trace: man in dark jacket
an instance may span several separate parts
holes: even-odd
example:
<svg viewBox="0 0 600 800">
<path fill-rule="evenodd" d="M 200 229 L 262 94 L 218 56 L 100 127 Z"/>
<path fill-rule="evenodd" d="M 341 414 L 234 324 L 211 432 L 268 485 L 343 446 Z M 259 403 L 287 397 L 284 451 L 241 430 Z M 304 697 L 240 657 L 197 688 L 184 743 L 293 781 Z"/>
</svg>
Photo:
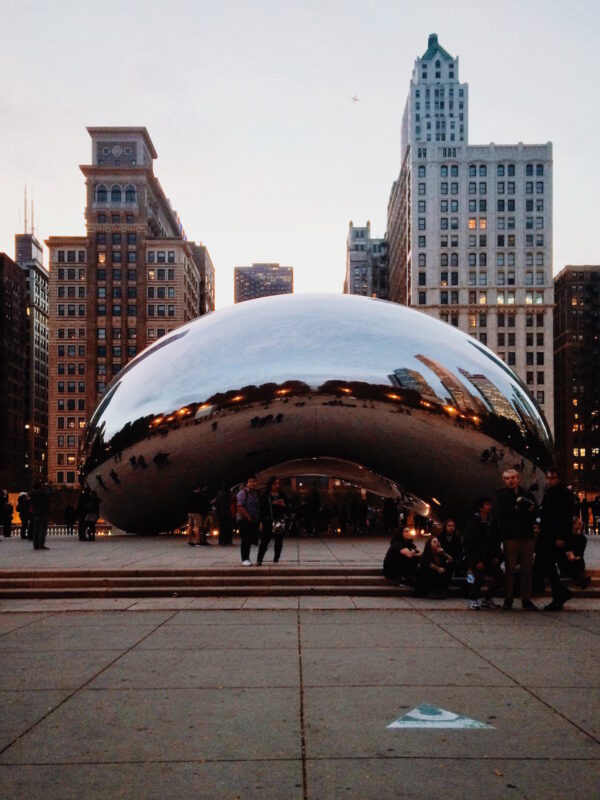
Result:
<svg viewBox="0 0 600 800">
<path fill-rule="evenodd" d="M 546 470 L 546 485 L 541 510 L 541 530 L 536 549 L 536 568 L 543 577 L 549 580 L 552 593 L 552 602 L 543 609 L 549 611 L 561 611 L 564 604 L 572 595 L 571 591 L 561 583 L 556 565 L 560 555 L 564 554 L 566 541 L 571 536 L 571 529 L 574 512 L 574 500 L 573 493 L 566 488 L 557 469 L 553 467 Z"/>
<path fill-rule="evenodd" d="M 45 545 L 50 507 L 50 501 L 51 491 L 48 486 L 43 486 L 38 481 L 30 495 L 32 511 L 33 547 L 36 550 L 48 550 L 49 548 Z"/>
<path fill-rule="evenodd" d="M 537 606 L 531 601 L 532 589 L 532 572 L 535 541 L 533 527 L 537 505 L 534 496 L 519 485 L 520 475 L 516 469 L 509 469 L 503 472 L 504 488 L 499 491 L 497 508 L 500 531 L 503 542 L 505 565 L 505 599 L 502 610 L 511 610 L 513 605 L 515 572 L 517 563 L 521 565 L 521 603 L 524 610 L 537 611 Z"/>
<path fill-rule="evenodd" d="M 492 503 L 490 498 L 481 496 L 476 505 L 477 511 L 467 524 L 464 531 L 463 540 L 467 570 L 467 577 L 470 587 L 468 604 L 471 609 L 476 610 L 480 608 L 499 608 L 492 598 L 498 594 L 502 585 L 503 575 L 500 566 L 502 559 L 502 555 L 498 530 L 492 519 Z"/>
</svg>

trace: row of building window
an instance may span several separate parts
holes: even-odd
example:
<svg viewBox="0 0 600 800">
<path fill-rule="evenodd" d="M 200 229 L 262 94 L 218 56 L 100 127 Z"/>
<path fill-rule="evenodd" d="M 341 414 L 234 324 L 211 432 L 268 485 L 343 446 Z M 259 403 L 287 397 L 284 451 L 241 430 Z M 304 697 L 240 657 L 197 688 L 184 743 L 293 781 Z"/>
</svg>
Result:
<svg viewBox="0 0 600 800">
<path fill-rule="evenodd" d="M 58 429 L 75 429 L 77 426 L 81 431 L 85 426 L 85 417 L 78 417 L 77 419 L 74 417 L 69 417 L 59 416 L 57 419 L 57 425 Z"/>
<path fill-rule="evenodd" d="M 57 409 L 59 412 L 70 411 L 74 411 L 85 412 L 85 399 L 81 398 L 76 400 L 75 399 L 71 399 L 57 398 Z"/>
<path fill-rule="evenodd" d="M 123 191 L 123 187 L 117 184 L 113 184 L 109 190 L 107 186 L 103 184 L 99 184 L 96 188 L 95 196 L 96 202 L 104 204 L 109 202 L 110 196 L 110 203 L 123 203 L 123 198 L 126 203 L 135 203 L 137 198 L 137 194 L 135 186 L 129 184 L 125 186 Z"/>
<path fill-rule="evenodd" d="M 516 183 L 513 181 L 498 181 L 496 185 L 496 194 L 500 195 L 507 194 L 516 194 Z M 488 195 L 488 185 L 487 181 L 478 182 L 472 181 L 468 183 L 468 195 L 481 194 Z M 525 181 L 525 194 L 534 194 L 534 188 L 536 194 L 544 194 L 544 181 Z M 453 195 L 459 195 L 459 183 L 442 181 L 440 184 L 440 194 L 445 195 L 449 193 Z M 423 196 L 427 194 L 427 184 L 424 182 L 418 182 L 418 195 Z"/>
<path fill-rule="evenodd" d="M 107 337 L 107 329 L 104 327 L 98 327 L 96 330 L 96 338 L 99 340 L 105 340 Z M 135 340 L 137 337 L 137 332 L 135 328 L 127 328 L 127 340 Z M 111 333 L 113 339 L 117 340 L 122 338 L 122 332 L 120 328 L 112 328 Z"/>
<path fill-rule="evenodd" d="M 85 345 L 67 345 L 65 348 L 65 345 L 58 345 L 58 357 L 65 357 L 65 355 L 69 357 L 75 357 L 76 353 L 79 357 L 85 357 Z"/>
<path fill-rule="evenodd" d="M 71 362 L 66 364 L 63 362 L 57 362 L 57 373 L 60 375 L 68 374 L 69 375 L 75 375 L 77 371 L 77 373 L 81 375 L 85 375 L 85 363 L 81 362 L 77 364 Z"/>
<path fill-rule="evenodd" d="M 86 250 L 80 250 L 76 251 L 74 250 L 57 250 L 57 259 L 59 263 L 67 262 L 68 263 L 85 263 L 86 259 Z"/>
<path fill-rule="evenodd" d="M 137 281 L 137 272 L 135 268 L 130 268 L 125 271 L 119 268 L 111 270 L 110 275 L 113 282 L 121 281 L 125 275 L 128 282 L 133 282 Z M 109 274 L 107 270 L 103 268 L 99 268 L 96 272 L 97 281 L 101 282 L 105 282 Z"/>
<path fill-rule="evenodd" d="M 152 305 L 149 304 L 147 307 L 147 316 L 152 317 L 156 316 L 158 317 L 162 317 L 166 316 L 173 317 L 175 316 L 175 306 L 162 304 Z"/>
<path fill-rule="evenodd" d="M 59 286 L 57 290 L 57 294 L 58 298 L 64 298 L 73 299 L 77 297 L 81 299 L 85 299 L 86 295 L 86 288 L 83 284 L 78 286 Z"/>
<path fill-rule="evenodd" d="M 57 381 L 57 389 L 58 393 L 65 393 L 65 387 L 67 392 L 68 393 L 75 393 L 76 391 L 80 393 L 85 393 L 85 381 L 66 381 Z"/>
<path fill-rule="evenodd" d="M 123 315 L 123 306 L 119 304 L 113 304 L 112 307 L 108 307 L 103 303 L 98 303 L 96 309 L 96 315 L 99 317 L 103 317 L 107 316 L 107 307 L 112 317 L 119 317 Z M 137 316 L 137 305 L 128 305 L 126 308 L 126 313 L 128 317 L 133 317 Z"/>
<path fill-rule="evenodd" d="M 121 358 L 125 350 L 129 359 L 135 356 L 137 352 L 135 345 L 128 345 L 126 350 L 120 345 L 113 345 L 110 350 L 111 354 L 113 358 Z M 107 349 L 106 345 L 98 345 L 96 349 L 98 358 L 107 358 Z"/>
<path fill-rule="evenodd" d="M 106 213 L 99 213 L 97 216 L 97 220 L 98 224 L 108 224 L 108 217 Z M 121 224 L 121 215 L 118 213 L 111 213 L 111 224 Z M 135 218 L 133 214 L 127 213 L 125 216 L 125 224 L 133 224 Z"/>
<path fill-rule="evenodd" d="M 497 290 L 496 295 L 496 305 L 516 305 L 516 292 L 511 290 L 507 291 L 501 290 Z M 446 305 L 450 304 L 459 305 L 459 290 L 450 291 L 440 290 L 440 305 Z M 525 305 L 544 305 L 544 293 L 525 291 Z M 478 297 L 474 291 L 469 291 L 468 304 L 475 304 L 486 305 L 488 300 L 486 291 L 479 292 Z M 424 305 L 428 304 L 426 291 L 418 291 L 418 305 Z M 457 285 L 452 280 L 450 285 Z M 452 279 L 454 274 L 450 274 Z"/>
<path fill-rule="evenodd" d="M 134 264 L 137 263 L 137 252 L 134 250 L 127 251 L 125 260 L 121 250 L 112 250 L 111 255 L 112 263 L 121 263 L 125 261 L 130 264 Z M 98 252 L 98 264 L 102 266 L 102 265 L 106 264 L 106 252 Z"/>
<path fill-rule="evenodd" d="M 515 286 L 515 275 L 514 271 L 498 271 L 496 275 L 496 284 L 499 286 Z M 487 272 L 468 271 L 468 284 L 472 286 L 476 285 L 487 286 L 488 284 Z M 539 286 L 543 286 L 545 282 L 545 274 L 542 270 L 535 273 L 535 285 Z M 525 274 L 525 286 L 534 286 L 534 272 L 527 271 Z M 426 272 L 418 272 L 418 286 L 427 286 Z M 448 272 L 443 269 L 440 273 L 440 284 L 444 286 L 448 285 Z M 458 285 L 458 272 L 455 271 L 450 273 L 451 277 L 451 285 Z"/>
<path fill-rule="evenodd" d="M 526 248 L 537 247 L 545 247 L 544 233 L 538 233 L 536 234 L 525 234 L 525 240 L 524 244 Z M 496 239 L 496 247 L 517 247 L 517 239 L 516 234 L 497 234 Z M 440 237 L 440 248 L 459 248 L 459 234 L 453 234 L 449 235 L 443 233 Z M 469 247 L 487 247 L 487 234 L 479 236 L 479 242 L 475 234 L 469 234 Z M 417 246 L 422 249 L 427 248 L 427 238 L 425 234 L 419 234 L 417 237 Z"/>
<path fill-rule="evenodd" d="M 66 473 L 63 471 L 56 471 L 56 482 L 58 485 L 65 484 L 74 484 L 76 481 L 76 473 L 73 471 L 67 471 Z"/>
<path fill-rule="evenodd" d="M 124 296 L 122 286 L 113 286 L 109 296 L 119 299 Z M 128 286 L 126 289 L 126 296 L 129 298 L 137 298 L 137 286 Z M 101 299 L 105 299 L 107 296 L 107 288 L 103 286 L 98 286 L 96 292 L 96 296 Z"/>
</svg>

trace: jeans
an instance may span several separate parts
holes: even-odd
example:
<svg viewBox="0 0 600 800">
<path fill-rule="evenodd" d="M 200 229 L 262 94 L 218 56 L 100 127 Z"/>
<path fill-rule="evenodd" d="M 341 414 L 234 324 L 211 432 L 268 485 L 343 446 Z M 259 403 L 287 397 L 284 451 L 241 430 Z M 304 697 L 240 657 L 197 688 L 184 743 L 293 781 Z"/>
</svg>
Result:
<svg viewBox="0 0 600 800">
<path fill-rule="evenodd" d="M 48 522 L 46 517 L 34 515 L 33 518 L 33 545 L 34 549 L 41 549 L 45 546 L 45 542 Z"/>
<path fill-rule="evenodd" d="M 251 544 L 258 544 L 258 521 L 251 521 L 244 519 L 238 520 L 241 537 L 241 560 L 245 561 L 250 559 Z"/>
<path fill-rule="evenodd" d="M 279 562 L 282 550 L 284 534 L 274 534 L 271 532 L 264 532 L 261 538 L 257 558 L 257 564 L 262 562 L 272 538 L 274 541 L 274 562 Z"/>
</svg>

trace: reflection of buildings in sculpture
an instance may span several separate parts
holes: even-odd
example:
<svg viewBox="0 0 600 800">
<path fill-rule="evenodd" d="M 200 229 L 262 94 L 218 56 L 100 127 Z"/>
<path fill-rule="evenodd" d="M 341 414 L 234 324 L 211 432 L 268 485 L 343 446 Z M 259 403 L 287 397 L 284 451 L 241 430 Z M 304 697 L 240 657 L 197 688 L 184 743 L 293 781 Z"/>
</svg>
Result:
<svg viewBox="0 0 600 800">
<path fill-rule="evenodd" d="M 442 400 L 435 393 L 433 389 L 425 379 L 422 374 L 415 370 L 406 368 L 400 368 L 395 370 L 388 376 L 392 384 L 397 387 L 413 391 L 419 394 L 421 398 L 436 403 Z"/>
<path fill-rule="evenodd" d="M 250 267 L 234 267 L 234 302 L 238 303 L 248 300 L 269 296 L 293 293 L 293 268 L 288 266 L 281 266 L 277 263 L 255 263 Z"/>
<path fill-rule="evenodd" d="M 523 429 L 523 420 L 503 394 L 493 382 L 483 374 L 472 374 L 460 367 L 459 372 L 478 390 L 486 402 L 495 414 L 499 417 L 509 419 L 515 422 L 519 428 Z"/>
<path fill-rule="evenodd" d="M 512 401 L 522 421 L 523 425 L 530 434 L 534 434 L 542 430 L 542 427 L 537 427 L 533 420 L 530 417 L 530 412 L 528 411 L 529 401 L 525 394 L 519 390 L 516 386 L 513 386 L 513 392 Z"/>
<path fill-rule="evenodd" d="M 450 399 L 455 407 L 463 413 L 473 413 L 480 414 L 486 411 L 485 405 L 477 398 L 472 395 L 464 384 L 456 378 L 450 370 L 435 360 L 421 354 L 419 354 L 414 357 L 423 363 L 437 376 L 448 393 Z"/>
</svg>

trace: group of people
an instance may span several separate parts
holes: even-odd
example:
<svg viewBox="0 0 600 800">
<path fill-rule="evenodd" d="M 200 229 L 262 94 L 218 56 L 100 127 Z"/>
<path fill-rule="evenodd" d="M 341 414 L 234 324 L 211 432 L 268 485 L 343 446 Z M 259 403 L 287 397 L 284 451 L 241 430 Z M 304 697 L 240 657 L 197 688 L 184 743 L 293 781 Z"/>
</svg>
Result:
<svg viewBox="0 0 600 800">
<path fill-rule="evenodd" d="M 460 577 L 466 580 L 469 607 L 473 609 L 500 607 L 494 598 L 504 594 L 503 610 L 512 610 L 518 582 L 522 608 L 529 611 L 539 610 L 532 600 L 534 584 L 542 592 L 546 581 L 551 585 L 552 601 L 543 610 L 560 611 L 573 594 L 561 579 L 567 577 L 584 589 L 591 581 L 585 573 L 584 551 L 587 543 L 581 518 L 577 515 L 572 492 L 565 486 L 557 469 L 549 468 L 546 472 L 546 485 L 541 505 L 537 503 L 534 495 L 520 485 L 520 473 L 515 469 L 504 470 L 503 487 L 498 493 L 495 508 L 491 498 L 482 496 L 477 502 L 475 512 L 460 535 L 453 520 L 446 520 L 439 533 L 435 532 L 427 541 L 421 553 L 416 546 L 411 529 L 407 526 L 393 537 L 384 561 L 384 575 L 390 579 L 414 584 L 418 595 L 446 597 L 452 577 Z"/>
<path fill-rule="evenodd" d="M 239 531 L 241 539 L 241 562 L 243 566 L 252 566 L 251 555 L 251 546 L 257 546 L 256 564 L 260 567 L 272 540 L 274 547 L 274 563 L 278 563 L 282 553 L 284 535 L 289 530 L 290 520 L 290 506 L 287 498 L 280 488 L 280 480 L 275 476 L 269 478 L 264 493 L 259 493 L 255 476 L 250 476 L 237 493 L 233 493 L 223 485 L 212 502 L 206 486 L 197 486 L 188 497 L 188 546 L 208 546 L 207 538 L 211 519 L 211 505 L 215 508 L 219 533 L 219 545 L 225 546 L 233 544 L 234 524 Z"/>
</svg>

